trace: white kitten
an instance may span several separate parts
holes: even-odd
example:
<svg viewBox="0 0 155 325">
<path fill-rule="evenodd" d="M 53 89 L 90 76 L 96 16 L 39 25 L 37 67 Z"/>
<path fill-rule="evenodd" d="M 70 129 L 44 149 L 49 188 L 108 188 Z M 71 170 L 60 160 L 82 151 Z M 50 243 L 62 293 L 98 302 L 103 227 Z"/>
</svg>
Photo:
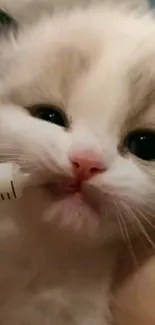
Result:
<svg viewBox="0 0 155 325">
<path fill-rule="evenodd" d="M 45 19 L 30 29 L 21 30 L 17 35 L 1 39 L 0 62 L 0 96 L 1 100 L 0 119 L 0 145 L 1 159 L 19 162 L 22 169 L 30 172 L 33 186 L 25 190 L 22 199 L 12 206 L 12 218 L 1 221 L 0 243 L 0 325 L 6 325 L 63 325 L 67 324 L 86 325 L 103 325 L 111 323 L 110 306 L 109 301 L 111 293 L 110 285 L 121 240 L 134 230 L 145 233 L 145 223 L 152 223 L 151 216 L 155 209 L 155 169 L 154 165 L 155 149 L 154 91 L 155 87 L 155 25 L 151 17 L 138 17 L 134 14 L 116 9 L 110 10 L 104 7 L 94 7 L 84 10 L 77 10 L 53 17 L 50 21 Z"/>
</svg>

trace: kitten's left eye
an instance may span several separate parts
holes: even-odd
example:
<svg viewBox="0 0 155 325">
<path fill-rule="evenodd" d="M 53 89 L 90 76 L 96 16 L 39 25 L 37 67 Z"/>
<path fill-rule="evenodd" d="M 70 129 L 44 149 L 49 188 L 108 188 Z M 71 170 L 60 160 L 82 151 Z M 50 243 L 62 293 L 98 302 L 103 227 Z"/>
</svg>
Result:
<svg viewBox="0 0 155 325">
<path fill-rule="evenodd" d="M 38 118 L 48 122 L 53 123 L 66 128 L 68 127 L 68 120 L 64 112 L 60 109 L 58 107 L 45 105 L 38 105 L 34 107 L 29 108 L 33 111 L 32 115 Z"/>
<path fill-rule="evenodd" d="M 151 131 L 134 131 L 136 132 L 132 132 L 126 137 L 125 142 L 125 147 L 127 147 L 130 152 L 135 155 L 140 159 L 149 161 L 151 160 L 155 160 L 155 133 Z"/>
</svg>

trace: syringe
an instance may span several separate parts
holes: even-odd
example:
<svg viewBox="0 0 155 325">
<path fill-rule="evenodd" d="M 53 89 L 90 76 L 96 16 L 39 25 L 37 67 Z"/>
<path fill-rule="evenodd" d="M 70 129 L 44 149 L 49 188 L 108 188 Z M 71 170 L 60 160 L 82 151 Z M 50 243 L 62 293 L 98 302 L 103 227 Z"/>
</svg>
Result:
<svg viewBox="0 0 155 325">
<path fill-rule="evenodd" d="M 29 175 L 27 174 L 22 173 L 19 166 L 16 164 L 9 162 L 5 163 L 0 163 L 0 201 L 15 200 L 20 198 L 23 190 L 27 182 Z"/>
</svg>

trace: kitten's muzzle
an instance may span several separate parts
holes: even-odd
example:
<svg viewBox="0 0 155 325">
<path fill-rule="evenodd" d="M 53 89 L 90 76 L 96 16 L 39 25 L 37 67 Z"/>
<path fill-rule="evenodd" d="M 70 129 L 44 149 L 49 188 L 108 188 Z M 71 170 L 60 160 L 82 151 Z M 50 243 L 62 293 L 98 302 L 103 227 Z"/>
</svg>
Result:
<svg viewBox="0 0 155 325">
<path fill-rule="evenodd" d="M 71 152 L 70 156 L 70 160 L 72 165 L 73 170 L 73 174 L 75 177 L 75 183 L 79 186 L 81 187 L 81 183 L 85 181 L 90 179 L 98 174 L 103 173 L 106 169 L 104 164 L 102 158 L 99 153 L 98 153 L 94 150 L 90 150 L 86 149 L 82 150 L 79 150 L 75 149 L 77 150 Z"/>
</svg>

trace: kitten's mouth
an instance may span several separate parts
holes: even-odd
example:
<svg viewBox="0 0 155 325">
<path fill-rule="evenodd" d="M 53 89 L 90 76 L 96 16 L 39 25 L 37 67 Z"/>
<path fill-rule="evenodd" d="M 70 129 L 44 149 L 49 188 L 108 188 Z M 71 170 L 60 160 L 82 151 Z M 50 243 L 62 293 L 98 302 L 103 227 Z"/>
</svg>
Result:
<svg viewBox="0 0 155 325">
<path fill-rule="evenodd" d="M 47 212 L 45 217 L 44 215 L 44 220 L 54 223 L 59 226 L 64 228 L 69 229 L 74 232 L 84 234 L 88 233 L 91 237 L 94 236 L 96 238 L 101 230 L 100 225 L 105 223 L 107 226 L 107 213 L 109 217 L 108 222 L 109 225 L 116 223 L 115 220 L 110 212 L 111 209 L 113 209 L 112 205 L 112 201 L 108 193 L 104 193 L 91 182 L 90 181 L 78 182 L 74 179 L 69 179 L 59 176 L 54 179 L 50 180 L 50 182 L 45 184 L 43 187 L 48 198 L 47 205 Z"/>
<path fill-rule="evenodd" d="M 47 189 L 51 195 L 57 199 L 60 199 L 65 197 L 69 195 L 80 194 L 82 194 L 83 189 L 82 188 L 82 184 L 78 183 L 68 183 L 68 184 L 56 182 L 49 183 L 51 184 L 46 185 Z"/>
<path fill-rule="evenodd" d="M 88 187 L 89 187 L 87 182 L 83 182 L 79 179 L 81 178 L 75 178 L 75 179 L 63 177 L 57 177 L 56 179 L 52 179 L 52 181 L 46 185 L 46 187 L 50 195 L 56 199 L 62 199 L 68 196 L 72 195 L 77 194 L 85 196 L 86 192 L 88 191 Z"/>
<path fill-rule="evenodd" d="M 101 210 L 103 210 L 104 202 L 105 199 L 101 193 L 95 189 L 90 185 L 86 183 L 82 183 L 79 181 L 61 180 L 61 182 L 57 181 L 46 185 L 46 189 L 48 193 L 49 196 L 52 197 L 52 200 L 59 201 L 63 201 L 65 200 L 69 202 L 70 201 L 74 202 L 76 206 L 80 201 L 80 205 L 82 204 L 87 206 L 92 210 L 98 215 L 101 215 Z"/>
</svg>

